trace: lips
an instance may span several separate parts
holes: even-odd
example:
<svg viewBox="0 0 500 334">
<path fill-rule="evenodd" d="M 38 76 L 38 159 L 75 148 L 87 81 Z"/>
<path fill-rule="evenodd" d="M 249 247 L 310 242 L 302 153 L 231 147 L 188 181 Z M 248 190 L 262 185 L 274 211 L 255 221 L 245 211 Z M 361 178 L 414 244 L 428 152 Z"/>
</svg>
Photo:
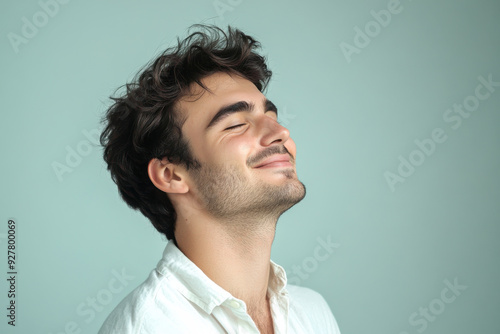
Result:
<svg viewBox="0 0 500 334">
<path fill-rule="evenodd" d="M 285 154 L 278 154 L 270 157 L 261 162 L 256 166 L 253 168 L 259 168 L 278 167 L 291 167 L 292 165 L 291 160 L 289 155 Z"/>
</svg>

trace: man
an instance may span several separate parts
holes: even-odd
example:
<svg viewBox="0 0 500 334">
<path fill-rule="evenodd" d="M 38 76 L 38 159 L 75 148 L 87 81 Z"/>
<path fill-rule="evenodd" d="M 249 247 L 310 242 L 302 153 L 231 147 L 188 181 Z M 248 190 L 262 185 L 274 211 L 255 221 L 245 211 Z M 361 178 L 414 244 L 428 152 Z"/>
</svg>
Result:
<svg viewBox="0 0 500 334">
<path fill-rule="evenodd" d="M 101 142 L 104 147 L 104 158 L 123 198 L 132 208 L 139 209 L 169 241 L 157 267 L 144 282 L 119 304 L 102 326 L 100 334 L 160 333 L 339 333 L 336 322 L 326 302 L 321 295 L 307 288 L 287 285 L 285 270 L 269 259 L 278 217 L 305 196 L 305 186 L 298 180 L 295 167 L 296 147 L 287 130 L 277 122 L 277 107 L 262 94 L 272 76 L 264 58 L 255 52 L 260 44 L 251 37 L 229 26 L 227 33 L 214 26 L 195 25 L 199 30 L 166 51 L 141 73 L 133 84 L 128 84 L 126 93 L 115 101 L 107 112 Z"/>
</svg>

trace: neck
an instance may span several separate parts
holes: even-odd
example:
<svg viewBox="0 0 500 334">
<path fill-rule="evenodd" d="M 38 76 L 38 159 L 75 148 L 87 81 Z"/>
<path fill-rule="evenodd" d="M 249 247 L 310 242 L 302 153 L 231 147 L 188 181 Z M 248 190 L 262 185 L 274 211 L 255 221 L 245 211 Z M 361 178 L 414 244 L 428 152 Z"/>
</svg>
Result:
<svg viewBox="0 0 500 334">
<path fill-rule="evenodd" d="M 269 278 L 271 247 L 275 235 L 276 219 L 256 220 L 241 220 L 226 222 L 207 217 L 178 217 L 175 234 L 179 249 L 213 281 L 235 297 L 244 301 L 249 309 L 261 310 L 268 307 L 266 298 Z"/>
</svg>

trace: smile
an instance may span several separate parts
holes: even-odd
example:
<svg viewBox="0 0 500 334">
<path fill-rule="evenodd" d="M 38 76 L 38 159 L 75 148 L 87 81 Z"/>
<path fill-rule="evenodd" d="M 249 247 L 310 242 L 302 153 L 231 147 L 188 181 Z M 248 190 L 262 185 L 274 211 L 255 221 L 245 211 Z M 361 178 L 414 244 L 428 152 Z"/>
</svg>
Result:
<svg viewBox="0 0 500 334">
<path fill-rule="evenodd" d="M 279 155 L 274 155 L 255 166 L 255 168 L 266 168 L 285 167 L 293 167 L 293 165 L 290 160 L 290 156 L 285 154 L 281 154 Z"/>
</svg>

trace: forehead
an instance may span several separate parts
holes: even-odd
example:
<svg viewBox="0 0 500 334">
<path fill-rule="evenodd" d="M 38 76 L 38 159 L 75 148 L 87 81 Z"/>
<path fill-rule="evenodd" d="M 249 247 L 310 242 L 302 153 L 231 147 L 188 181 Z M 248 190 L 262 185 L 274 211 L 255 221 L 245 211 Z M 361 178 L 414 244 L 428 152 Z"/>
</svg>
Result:
<svg viewBox="0 0 500 334">
<path fill-rule="evenodd" d="M 209 92 L 197 84 L 193 84 L 190 88 L 189 94 L 182 98 L 176 105 L 176 109 L 179 110 L 185 120 L 183 128 L 186 128 L 206 126 L 221 106 L 234 102 L 241 101 L 253 101 L 257 102 L 262 100 L 264 96 L 252 82 L 236 74 L 230 74 L 222 72 L 218 72 L 207 77 L 201 80 L 203 84 L 207 87 Z"/>
</svg>

